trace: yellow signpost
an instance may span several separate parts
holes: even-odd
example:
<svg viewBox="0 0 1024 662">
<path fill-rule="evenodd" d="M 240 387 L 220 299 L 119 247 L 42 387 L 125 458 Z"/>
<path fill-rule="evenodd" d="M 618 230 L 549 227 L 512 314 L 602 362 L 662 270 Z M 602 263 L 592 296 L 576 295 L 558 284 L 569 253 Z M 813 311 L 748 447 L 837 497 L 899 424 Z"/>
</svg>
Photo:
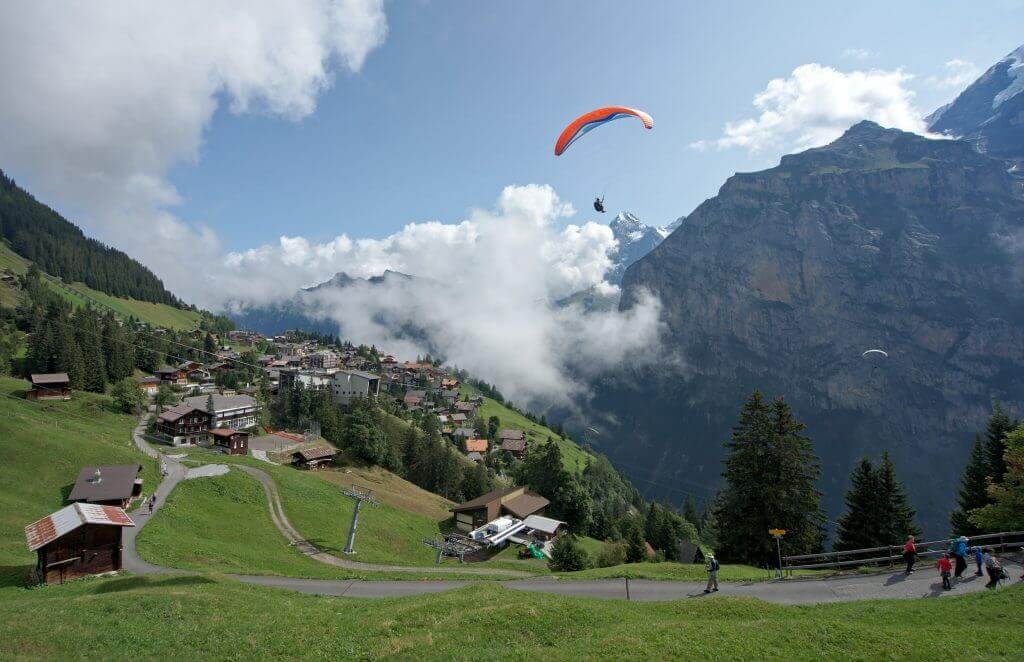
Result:
<svg viewBox="0 0 1024 662">
<path fill-rule="evenodd" d="M 786 533 L 786 530 L 774 528 L 767 531 L 775 539 L 777 544 L 778 572 L 778 577 L 783 578 L 782 570 L 781 551 L 781 540 Z"/>
</svg>

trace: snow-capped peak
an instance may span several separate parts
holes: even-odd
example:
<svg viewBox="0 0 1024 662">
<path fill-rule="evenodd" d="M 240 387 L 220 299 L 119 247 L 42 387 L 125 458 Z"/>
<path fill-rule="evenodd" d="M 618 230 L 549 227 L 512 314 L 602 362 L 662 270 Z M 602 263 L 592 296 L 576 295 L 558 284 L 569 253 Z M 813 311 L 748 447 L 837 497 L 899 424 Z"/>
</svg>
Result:
<svg viewBox="0 0 1024 662">
<path fill-rule="evenodd" d="M 995 96 L 993 100 L 993 109 L 998 108 L 1001 104 L 1020 93 L 1024 90 L 1024 44 L 1002 60 L 999 64 L 1008 63 L 1009 65 L 1006 71 L 1011 80 L 1010 84 Z"/>
</svg>

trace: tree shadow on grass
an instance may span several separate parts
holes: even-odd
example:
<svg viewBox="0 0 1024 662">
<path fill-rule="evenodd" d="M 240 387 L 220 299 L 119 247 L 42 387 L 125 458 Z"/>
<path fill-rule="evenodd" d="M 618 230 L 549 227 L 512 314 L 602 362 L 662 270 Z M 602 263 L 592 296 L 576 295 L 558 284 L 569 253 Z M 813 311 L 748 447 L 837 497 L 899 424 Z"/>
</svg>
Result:
<svg viewBox="0 0 1024 662">
<path fill-rule="evenodd" d="M 170 588 L 217 583 L 206 577 L 194 575 L 178 575 L 157 577 L 149 575 L 143 576 L 132 576 L 109 580 L 97 586 L 94 593 L 109 593 L 148 588 Z"/>
<path fill-rule="evenodd" d="M 0 588 L 18 587 L 22 587 L 30 585 L 30 574 L 33 568 L 33 565 L 11 565 L 9 566 L 0 566 Z"/>
</svg>

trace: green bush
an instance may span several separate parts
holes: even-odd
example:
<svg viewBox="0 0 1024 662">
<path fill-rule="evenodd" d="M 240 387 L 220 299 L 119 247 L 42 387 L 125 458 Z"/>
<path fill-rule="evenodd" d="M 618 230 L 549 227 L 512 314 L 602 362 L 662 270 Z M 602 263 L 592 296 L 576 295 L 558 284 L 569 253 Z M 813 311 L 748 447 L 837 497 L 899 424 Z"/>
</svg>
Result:
<svg viewBox="0 0 1024 662">
<path fill-rule="evenodd" d="M 571 572 L 588 569 L 592 564 L 589 555 L 572 534 L 560 536 L 553 545 L 552 556 L 549 566 L 553 571 Z"/>
</svg>

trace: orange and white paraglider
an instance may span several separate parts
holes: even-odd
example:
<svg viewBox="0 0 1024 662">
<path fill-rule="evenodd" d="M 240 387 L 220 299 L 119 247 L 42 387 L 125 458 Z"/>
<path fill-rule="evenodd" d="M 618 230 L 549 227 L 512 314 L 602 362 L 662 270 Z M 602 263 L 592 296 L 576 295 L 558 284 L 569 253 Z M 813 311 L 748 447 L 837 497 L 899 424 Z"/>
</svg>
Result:
<svg viewBox="0 0 1024 662">
<path fill-rule="evenodd" d="M 622 106 L 610 106 L 593 110 L 578 117 L 563 129 L 556 142 L 554 152 L 555 156 L 559 156 L 564 153 L 567 148 L 577 140 L 590 131 L 606 123 L 619 119 L 633 117 L 639 119 L 648 130 L 653 128 L 653 119 L 650 115 L 643 111 Z"/>
</svg>

